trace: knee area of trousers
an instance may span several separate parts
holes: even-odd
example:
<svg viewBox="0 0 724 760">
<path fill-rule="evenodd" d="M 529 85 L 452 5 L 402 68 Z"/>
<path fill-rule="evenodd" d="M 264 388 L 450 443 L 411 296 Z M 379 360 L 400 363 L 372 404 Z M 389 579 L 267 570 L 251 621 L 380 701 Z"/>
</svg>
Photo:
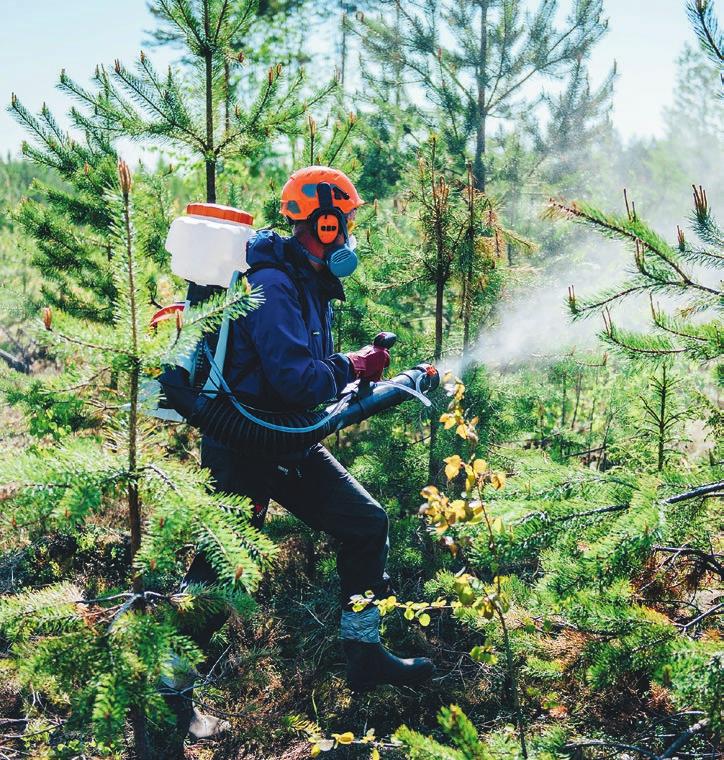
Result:
<svg viewBox="0 0 724 760">
<path fill-rule="evenodd" d="M 376 537 L 383 539 L 387 538 L 389 527 L 389 518 L 385 510 L 380 505 L 376 505 L 376 507 L 370 515 L 370 533 Z"/>
</svg>

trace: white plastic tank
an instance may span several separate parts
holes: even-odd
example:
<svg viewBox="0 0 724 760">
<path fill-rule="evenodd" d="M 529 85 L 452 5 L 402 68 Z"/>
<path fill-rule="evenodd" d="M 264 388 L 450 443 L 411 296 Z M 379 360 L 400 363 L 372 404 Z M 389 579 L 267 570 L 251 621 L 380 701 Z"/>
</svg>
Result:
<svg viewBox="0 0 724 760">
<path fill-rule="evenodd" d="M 234 272 L 246 270 L 246 244 L 254 234 L 253 217 L 246 212 L 232 207 L 208 203 L 190 203 L 186 209 L 186 215 L 174 219 L 169 230 L 165 246 L 171 254 L 171 269 L 176 275 L 199 285 L 213 285 L 228 287 Z"/>
</svg>

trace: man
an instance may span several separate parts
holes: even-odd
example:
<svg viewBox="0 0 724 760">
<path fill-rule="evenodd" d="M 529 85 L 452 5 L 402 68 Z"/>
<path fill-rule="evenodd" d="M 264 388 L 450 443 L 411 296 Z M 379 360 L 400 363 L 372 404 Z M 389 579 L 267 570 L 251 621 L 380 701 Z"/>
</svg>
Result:
<svg viewBox="0 0 724 760">
<path fill-rule="evenodd" d="M 293 173 L 281 192 L 281 213 L 293 224 L 293 237 L 285 238 L 263 229 L 250 241 L 247 250 L 248 280 L 263 290 L 264 304 L 232 324 L 224 373 L 231 390 L 242 401 L 260 409 L 285 410 L 308 409 L 337 396 L 347 384 L 358 378 L 378 381 L 389 362 L 388 350 L 369 346 L 348 355 L 333 352 L 331 299 L 345 300 L 340 277 L 352 274 L 357 258 L 350 246 L 349 229 L 362 202 L 352 182 L 340 170 L 314 165 Z M 211 470 L 218 490 L 248 496 L 253 503 L 255 524 L 261 526 L 271 498 L 311 527 L 326 532 L 338 541 L 337 568 L 340 579 L 342 612 L 340 633 L 347 662 L 347 680 L 353 690 L 366 690 L 381 684 L 414 685 L 432 677 L 434 664 L 427 658 L 401 659 L 388 652 L 379 641 L 380 612 L 372 605 L 362 613 L 351 612 L 349 597 L 371 590 L 380 599 L 390 594 L 385 567 L 388 551 L 388 519 L 384 510 L 321 444 L 280 461 L 245 458 L 206 437 L 202 443 L 202 464 Z M 197 556 L 187 575 L 186 582 L 212 582 L 216 575 L 204 555 Z M 198 640 L 203 646 L 224 619 L 217 617 Z"/>
</svg>

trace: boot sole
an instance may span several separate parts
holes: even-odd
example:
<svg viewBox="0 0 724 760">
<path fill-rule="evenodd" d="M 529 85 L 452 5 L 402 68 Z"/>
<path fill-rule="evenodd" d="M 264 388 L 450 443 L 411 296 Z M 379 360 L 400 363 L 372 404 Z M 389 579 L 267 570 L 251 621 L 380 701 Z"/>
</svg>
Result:
<svg viewBox="0 0 724 760">
<path fill-rule="evenodd" d="M 392 686 L 397 688 L 418 686 L 432 680 L 436 672 L 434 668 L 428 672 L 415 679 L 408 680 L 403 683 L 385 682 L 373 682 L 357 683 L 353 684 L 348 681 L 348 687 L 351 691 L 361 693 L 366 693 L 375 689 L 380 686 Z"/>
</svg>

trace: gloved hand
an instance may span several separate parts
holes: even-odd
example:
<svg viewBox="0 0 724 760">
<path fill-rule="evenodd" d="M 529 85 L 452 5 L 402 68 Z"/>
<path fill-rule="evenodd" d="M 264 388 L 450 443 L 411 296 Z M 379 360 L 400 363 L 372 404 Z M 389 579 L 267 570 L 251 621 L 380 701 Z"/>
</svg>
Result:
<svg viewBox="0 0 724 760">
<path fill-rule="evenodd" d="M 347 354 L 352 363 L 355 373 L 358 378 L 366 379 L 372 381 L 376 381 L 381 379 L 384 369 L 390 365 L 390 354 L 388 349 L 372 345 L 368 345 L 358 351 Z"/>
</svg>

